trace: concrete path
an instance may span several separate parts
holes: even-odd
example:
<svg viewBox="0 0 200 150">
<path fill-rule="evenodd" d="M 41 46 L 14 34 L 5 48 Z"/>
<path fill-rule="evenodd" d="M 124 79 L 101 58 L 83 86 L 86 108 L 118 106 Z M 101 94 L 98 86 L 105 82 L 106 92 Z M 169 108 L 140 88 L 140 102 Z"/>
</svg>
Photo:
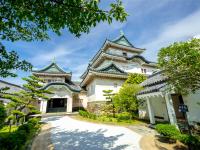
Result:
<svg viewBox="0 0 200 150">
<path fill-rule="evenodd" d="M 51 123 L 51 139 L 54 146 L 55 150 L 140 150 L 139 142 L 141 138 L 142 137 L 138 134 L 126 128 L 106 125 L 97 124 L 86 122 L 75 120 L 67 116 L 54 116 L 50 117 L 44 118 L 43 119 L 44 122 Z"/>
</svg>

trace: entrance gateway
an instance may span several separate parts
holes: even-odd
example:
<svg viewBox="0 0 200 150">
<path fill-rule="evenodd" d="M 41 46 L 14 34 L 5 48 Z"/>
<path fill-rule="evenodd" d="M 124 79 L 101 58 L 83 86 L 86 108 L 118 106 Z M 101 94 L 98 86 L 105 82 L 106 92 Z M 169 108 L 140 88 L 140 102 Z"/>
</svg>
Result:
<svg viewBox="0 0 200 150">
<path fill-rule="evenodd" d="M 52 99 L 48 100 L 47 105 L 47 113 L 50 112 L 66 112 L 67 108 L 67 98 L 50 98 Z"/>
<path fill-rule="evenodd" d="M 50 65 L 40 70 L 36 70 L 32 71 L 33 75 L 40 78 L 44 80 L 43 87 L 40 89 L 44 89 L 50 91 L 50 93 L 46 94 L 45 93 L 46 98 L 39 101 L 41 101 L 40 106 L 40 110 L 42 113 L 57 112 L 66 112 L 71 113 L 74 108 L 79 107 L 80 107 L 79 98 L 78 96 L 81 91 L 81 90 L 80 86 L 75 84 L 71 79 L 72 77 L 72 73 L 70 72 L 66 72 L 59 67 L 54 61 Z"/>
</svg>

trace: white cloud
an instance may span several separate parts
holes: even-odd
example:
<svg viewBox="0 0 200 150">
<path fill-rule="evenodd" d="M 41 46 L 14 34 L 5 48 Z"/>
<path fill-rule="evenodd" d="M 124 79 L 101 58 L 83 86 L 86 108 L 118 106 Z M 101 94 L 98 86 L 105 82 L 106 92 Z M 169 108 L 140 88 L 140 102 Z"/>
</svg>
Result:
<svg viewBox="0 0 200 150">
<path fill-rule="evenodd" d="M 73 74 L 72 78 L 73 76 L 73 80 L 77 80 L 80 81 L 81 80 L 80 77 L 84 72 L 86 69 L 88 65 L 88 62 L 84 63 L 83 64 L 78 66 L 74 68 Z"/>
<path fill-rule="evenodd" d="M 145 47 L 147 50 L 145 55 L 150 58 L 152 58 L 152 54 L 154 58 L 157 58 L 153 55 L 157 54 L 158 50 L 162 47 L 164 47 L 174 42 L 183 40 L 187 40 L 200 33 L 200 10 L 199 10 L 195 12 L 181 20 L 175 23 L 173 23 L 166 25 L 162 28 L 160 30 L 160 34 L 154 38 L 149 40 L 148 42 L 141 46 L 141 47 Z"/>
</svg>

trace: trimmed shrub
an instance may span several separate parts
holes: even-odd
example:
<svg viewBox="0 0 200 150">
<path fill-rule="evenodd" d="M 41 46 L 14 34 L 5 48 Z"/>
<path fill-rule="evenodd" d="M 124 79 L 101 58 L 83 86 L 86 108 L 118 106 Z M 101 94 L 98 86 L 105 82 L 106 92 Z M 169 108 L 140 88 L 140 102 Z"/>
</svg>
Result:
<svg viewBox="0 0 200 150">
<path fill-rule="evenodd" d="M 99 116 L 98 119 L 99 121 L 108 122 L 110 121 L 110 118 L 106 116 Z"/>
<path fill-rule="evenodd" d="M 79 115 L 84 117 L 87 118 L 93 119 L 96 120 L 97 116 L 94 114 L 83 110 L 79 110 Z"/>
<path fill-rule="evenodd" d="M 90 114 L 88 112 L 83 110 L 79 110 L 79 115 L 84 117 L 88 118 L 88 114 Z"/>
<path fill-rule="evenodd" d="M 116 115 L 117 117 L 117 119 L 119 122 L 123 120 L 130 120 L 131 116 L 130 113 L 126 112 L 124 112 Z"/>
<path fill-rule="evenodd" d="M 20 150 L 24 149 L 24 146 L 28 140 L 30 140 L 35 135 L 38 130 L 40 126 L 38 122 L 40 121 L 36 118 L 32 118 L 26 123 L 20 126 L 19 126 L 17 130 L 11 133 L 7 133 L 6 136 L 1 136 L 0 139 L 0 146 L 2 150 Z"/>
<path fill-rule="evenodd" d="M 180 134 L 177 139 L 183 143 L 191 147 L 195 150 L 199 148 L 200 146 L 200 137 L 197 136 L 193 136 L 185 134 Z"/>
<path fill-rule="evenodd" d="M 180 136 L 181 133 L 180 132 L 176 127 L 176 126 L 168 124 L 157 124 L 156 127 L 157 132 L 166 137 L 172 139 L 176 140 L 178 136 Z"/>
</svg>

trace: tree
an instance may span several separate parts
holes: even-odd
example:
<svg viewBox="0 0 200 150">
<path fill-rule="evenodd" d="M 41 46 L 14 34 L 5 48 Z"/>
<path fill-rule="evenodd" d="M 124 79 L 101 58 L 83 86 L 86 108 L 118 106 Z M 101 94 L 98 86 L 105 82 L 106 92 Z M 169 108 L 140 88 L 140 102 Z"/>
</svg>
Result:
<svg viewBox="0 0 200 150">
<path fill-rule="evenodd" d="M 9 76 L 14 77 L 18 76 L 13 72 L 12 73 L 13 69 L 17 70 L 17 69 L 26 71 L 31 70 L 32 66 L 31 64 L 24 60 L 22 61 L 19 60 L 19 57 L 16 52 L 12 51 L 11 52 L 7 52 L 4 46 L 0 43 L 0 77 L 7 77 Z"/>
<path fill-rule="evenodd" d="M 48 39 L 48 31 L 52 31 L 60 35 L 62 29 L 67 28 L 69 31 L 79 37 L 83 32 L 88 34 L 90 27 L 96 26 L 97 22 L 106 21 L 109 23 L 114 19 L 122 22 L 126 20 L 127 15 L 122 4 L 121 0 L 116 0 L 116 2 L 110 3 L 110 9 L 106 10 L 101 9 L 99 0 L 13 0 L 0 0 L 0 40 L 16 41 L 21 40 L 25 41 L 42 40 Z M 2 77 L 13 76 L 17 75 L 11 72 L 14 69 L 20 69 L 26 71 L 31 69 L 31 65 L 25 61 L 19 61 L 19 57 L 14 51 L 7 53 L 4 47 L 0 43 L 0 76 Z"/>
<path fill-rule="evenodd" d="M 107 11 L 100 8 L 101 0 L 14 0 L 16 1 L 8 0 L 1 0 L 0 5 L 0 18 L 1 16 L 0 25 L 0 35 L 1 39 L 12 40 L 10 41 L 23 40 L 29 41 L 36 40 L 43 40 L 48 38 L 47 32 L 50 30 L 58 34 L 61 34 L 61 29 L 68 28 L 70 32 L 78 36 L 79 36 L 84 32 L 88 33 L 91 26 L 95 27 L 98 22 L 105 21 L 111 23 L 113 19 L 115 19 L 122 22 L 126 20 L 127 15 L 122 4 L 121 0 L 116 0 L 116 2 L 110 3 L 110 7 Z"/>
<path fill-rule="evenodd" d="M 190 91 L 194 92 L 200 88 L 200 39 L 193 39 L 190 41 L 182 42 L 178 42 L 171 45 L 160 50 L 158 56 L 158 62 L 159 66 L 163 71 L 164 69 L 164 73 L 168 78 L 168 83 L 174 87 L 176 91 L 181 92 L 179 93 L 186 94 L 190 92 Z"/>
<path fill-rule="evenodd" d="M 115 109 L 113 101 L 113 95 L 114 97 L 113 90 L 103 90 L 104 95 L 103 93 L 103 95 L 107 98 L 105 99 L 109 101 L 110 102 L 105 105 L 107 106 L 104 106 L 104 110 L 105 108 L 107 112 L 108 111 L 110 110 L 111 107 L 112 109 L 112 114 L 114 118 L 115 116 Z"/>
<path fill-rule="evenodd" d="M 7 114 L 6 115 L 6 110 L 3 103 L 1 101 L 0 104 L 0 130 L 4 125 L 4 124 Z"/>
<path fill-rule="evenodd" d="M 128 112 L 131 116 L 132 118 L 134 113 L 138 108 L 138 104 L 136 95 L 141 89 L 141 87 L 139 85 L 135 84 L 124 84 L 119 91 L 113 98 L 113 100 L 115 107 L 119 110 L 124 112 Z"/>
<path fill-rule="evenodd" d="M 126 79 L 125 84 L 139 84 L 143 82 L 143 81 L 147 79 L 147 77 L 145 75 L 136 73 L 130 73 L 128 76 L 127 81 Z"/>
<path fill-rule="evenodd" d="M 10 111 L 10 115 L 9 118 L 13 119 L 14 117 L 14 121 L 18 124 L 21 118 L 26 117 L 27 117 L 31 114 L 37 110 L 35 106 L 39 99 L 48 99 L 48 97 L 44 94 L 51 94 L 51 92 L 47 90 L 40 88 L 44 85 L 40 84 L 45 82 L 41 79 L 35 76 L 30 76 L 27 78 L 22 78 L 28 83 L 23 85 L 23 86 L 25 90 L 21 91 L 17 93 L 12 94 L 4 94 L 3 97 L 11 100 L 11 102 L 7 105 L 7 109 L 8 107 Z"/>
</svg>

